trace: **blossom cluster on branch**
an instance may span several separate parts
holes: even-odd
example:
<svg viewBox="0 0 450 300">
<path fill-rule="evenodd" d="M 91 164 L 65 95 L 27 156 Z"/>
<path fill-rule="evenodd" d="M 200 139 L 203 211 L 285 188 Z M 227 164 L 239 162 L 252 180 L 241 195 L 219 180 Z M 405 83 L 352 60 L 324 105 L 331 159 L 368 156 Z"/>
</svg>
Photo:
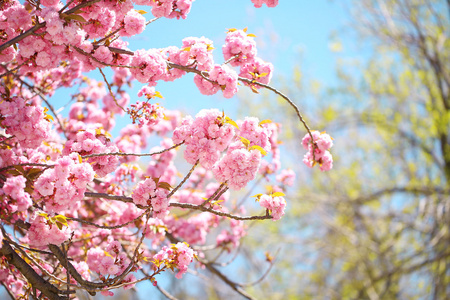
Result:
<svg viewBox="0 0 450 300">
<path fill-rule="evenodd" d="M 205 37 L 186 37 L 179 46 L 131 51 L 123 38 L 139 34 L 156 19 L 147 22 L 143 11 L 134 9 L 135 4 L 149 6 L 154 17 L 186 19 L 194 0 L 72 0 L 65 3 L 58 0 L 25 1 L 5 0 L 0 10 L 0 203 L 0 282 L 11 296 L 56 299 L 75 299 L 75 291 L 82 290 L 92 295 L 98 292 L 110 297 L 114 288 L 131 288 L 138 282 L 148 280 L 156 285 L 161 272 L 172 271 L 180 279 L 190 267 L 208 267 L 229 284 L 224 275 L 212 265 L 211 253 L 221 249 L 228 253 L 237 249 L 247 232 L 246 220 L 280 219 L 285 213 L 286 201 L 282 192 L 294 182 L 295 174 L 290 170 L 281 170 L 278 136 L 281 126 L 271 121 L 250 117 L 235 121 L 218 109 L 203 109 L 194 117 L 181 115 L 180 111 L 170 111 L 154 101 L 162 95 L 155 89 L 160 81 L 173 81 L 192 72 L 195 84 L 203 95 L 211 95 L 221 91 L 226 99 L 237 94 L 239 81 L 256 93 L 264 87 L 283 97 L 295 109 L 308 134 L 302 143 L 309 150 L 304 162 L 310 166 L 318 161 L 323 171 L 331 168 L 330 137 L 309 129 L 295 104 L 287 97 L 268 85 L 273 73 L 273 65 L 258 58 L 255 37 L 244 30 L 229 29 L 222 50 L 224 62 L 219 64 L 213 60 L 213 42 Z M 273 182 L 267 193 L 258 195 L 259 212 L 248 216 L 242 201 L 237 203 L 230 192 L 243 189 L 258 176 Z M 64 115 L 53 108 L 54 92 L 64 87 L 78 87 L 77 92 L 62 101 L 71 103 Z M 110 136 L 118 115 L 125 116 L 130 120 L 117 137 Z M 138 93 L 139 101 L 134 101 L 126 90 L 135 81 L 145 84 Z M 276 7 L 278 0 L 251 0 L 256 7 Z M 180 151 L 191 169 L 183 174 L 183 167 L 175 163 Z M 98 69 L 104 81 L 88 78 L 89 72 Z M 109 80 L 103 71 L 110 67 L 113 74 Z M 148 145 L 156 135 L 160 141 L 159 145 Z M 232 287 L 239 293 L 246 295 L 240 288 Z"/>
</svg>

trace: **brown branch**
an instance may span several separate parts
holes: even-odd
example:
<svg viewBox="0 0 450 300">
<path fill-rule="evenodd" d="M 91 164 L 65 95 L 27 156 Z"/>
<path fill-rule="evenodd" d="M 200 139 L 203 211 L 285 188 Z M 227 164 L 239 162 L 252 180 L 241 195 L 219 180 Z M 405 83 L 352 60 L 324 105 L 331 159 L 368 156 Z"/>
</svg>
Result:
<svg viewBox="0 0 450 300">
<path fill-rule="evenodd" d="M 219 216 L 226 217 L 237 220 L 262 220 L 271 219 L 272 217 L 271 215 L 266 212 L 266 215 L 262 216 L 239 216 L 219 211 L 199 205 L 197 205 L 186 203 L 170 203 L 169 206 L 172 207 L 177 207 L 187 209 L 197 210 L 205 212 L 209 212 Z"/>
<path fill-rule="evenodd" d="M 280 247 L 276 252 L 273 259 L 269 261 L 271 262 L 270 263 L 269 267 L 260 278 L 253 282 L 242 284 L 240 285 L 245 286 L 253 286 L 260 283 L 260 282 L 264 280 L 264 279 L 269 273 L 274 265 L 274 263 L 278 254 L 280 250 Z"/>
<path fill-rule="evenodd" d="M 446 195 L 450 195 L 450 189 L 444 189 L 437 187 L 394 187 L 392 188 L 387 188 L 380 190 L 368 195 L 355 198 L 350 200 L 350 202 L 363 204 L 370 201 L 381 197 L 385 195 L 390 195 L 396 193 L 407 193 L 427 195 L 439 194 Z"/>
<path fill-rule="evenodd" d="M 228 187 L 224 187 L 226 188 L 218 195 L 221 190 L 226 184 L 224 181 L 212 195 L 201 204 L 201 206 L 205 206 L 204 205 L 212 200 L 217 200 L 222 194 L 228 190 Z"/>
<path fill-rule="evenodd" d="M 205 263 L 207 264 L 204 264 L 206 268 L 214 274 L 218 276 L 221 280 L 231 287 L 231 288 L 244 297 L 251 300 L 254 299 L 241 288 L 241 285 L 231 280 L 226 276 L 218 270 L 210 263 Z"/>
<path fill-rule="evenodd" d="M 18 269 L 33 287 L 38 289 L 47 297 L 52 300 L 68 299 L 68 297 L 58 295 L 64 292 L 61 291 L 53 285 L 44 279 L 29 265 L 17 254 L 6 239 L 4 239 L 0 251 L 1 254 L 6 257 L 7 261 Z"/>
<path fill-rule="evenodd" d="M 145 154 L 139 153 L 127 153 L 121 152 L 103 153 L 93 154 L 81 156 L 83 159 L 86 158 L 102 156 L 116 155 L 117 156 L 152 156 L 157 154 L 161 154 L 165 152 L 169 151 L 175 148 L 176 148 L 184 143 L 184 141 L 180 143 L 172 146 L 172 147 L 155 152 L 151 153 L 143 153 Z"/>
<path fill-rule="evenodd" d="M 95 223 L 84 220 L 78 218 L 66 217 L 67 219 L 89 225 L 99 228 L 106 229 L 116 229 L 121 228 L 133 223 L 137 220 L 143 217 L 147 212 L 145 212 L 143 213 L 134 219 L 123 224 L 112 226 L 99 225 Z"/>
<path fill-rule="evenodd" d="M 67 260 L 64 254 L 58 246 L 49 243 L 48 247 L 56 257 L 58 259 L 62 266 L 67 266 L 67 268 L 71 276 L 82 286 L 88 288 L 88 290 L 93 290 L 100 289 L 100 290 L 107 286 L 111 282 L 98 283 L 85 280 L 84 279 L 78 272 L 68 259 Z"/>
<path fill-rule="evenodd" d="M 22 66 L 28 63 L 31 59 L 32 58 L 28 58 L 28 59 L 24 61 L 24 62 L 19 65 L 18 65 L 13 69 L 9 70 L 6 65 L 0 64 L 0 66 L 2 66 L 6 71 L 6 72 L 2 74 L 0 74 L 0 77 L 2 77 L 14 72 L 20 68 Z"/>
<path fill-rule="evenodd" d="M 0 53 L 5 49 L 14 44 L 19 42 L 25 38 L 31 35 L 36 31 L 45 26 L 47 22 L 43 22 L 37 24 L 33 27 L 23 33 L 8 41 L 1 45 L 0 46 Z M 64 13 L 68 15 L 73 13 L 80 9 L 100 1 L 102 0 L 92 0 L 80 4 L 69 10 Z"/>
<path fill-rule="evenodd" d="M 101 69 L 102 68 L 98 68 L 98 69 L 103 77 L 104 80 L 113 99 L 115 103 L 122 111 L 126 112 L 126 111 L 118 102 L 113 92 L 112 91 L 111 87 L 108 81 L 107 80 L 105 75 Z"/>
<path fill-rule="evenodd" d="M 311 131 L 300 112 L 296 104 L 288 97 L 281 92 L 274 88 L 268 85 L 246 78 L 242 77 L 238 77 L 238 80 L 250 84 L 254 84 L 265 88 L 269 90 L 280 96 L 288 102 L 294 109 L 299 119 L 307 131 L 310 136 L 313 143 L 314 143 L 314 139 Z M 194 73 L 199 75 L 203 77 L 206 72 L 173 63 L 166 61 L 167 65 L 171 68 L 176 68 L 184 71 L 190 73 Z"/>
<path fill-rule="evenodd" d="M 0 167 L 0 172 L 10 169 L 15 168 L 18 166 L 32 166 L 43 167 L 47 169 L 48 168 L 53 168 L 54 166 L 55 165 L 51 165 L 36 163 L 22 163 L 20 164 L 11 165 L 1 168 Z"/>
<path fill-rule="evenodd" d="M 133 203 L 133 199 L 130 197 L 124 196 L 112 195 L 104 193 L 99 193 L 85 192 L 85 197 L 98 198 L 103 198 L 107 199 L 120 201 L 124 202 Z"/>
<path fill-rule="evenodd" d="M 136 68 L 140 68 L 137 66 L 132 66 L 120 65 L 108 64 L 101 61 L 94 57 L 92 54 L 88 53 L 81 49 L 75 46 L 72 46 L 76 51 L 83 55 L 87 56 L 98 63 L 105 66 L 121 68 L 127 68 L 131 69 Z"/>
<path fill-rule="evenodd" d="M 89 6 L 92 4 L 102 1 L 103 0 L 89 0 L 91 1 L 84 2 L 80 4 L 65 12 L 64 13 L 68 15 L 69 14 L 71 14 L 77 11 L 82 8 Z"/>
<path fill-rule="evenodd" d="M 272 217 L 267 210 L 265 216 L 239 216 L 219 211 L 199 205 L 190 204 L 186 203 L 170 203 L 169 206 L 172 207 L 177 207 L 186 209 L 197 210 L 207 212 L 209 212 L 213 214 L 238 220 L 262 220 L 271 219 Z M 85 192 L 85 197 L 102 198 L 119 201 L 130 203 L 133 203 L 133 199 L 131 197 L 123 196 L 111 195 L 104 193 L 99 193 Z M 140 208 L 146 208 L 141 206 L 137 206 Z"/>
<path fill-rule="evenodd" d="M 197 160 L 195 164 L 194 164 L 189 172 L 178 185 L 178 186 L 173 189 L 168 195 L 167 198 L 169 198 L 182 186 L 191 175 L 198 164 L 199 162 L 199 160 Z"/>
<path fill-rule="evenodd" d="M 46 25 L 46 22 L 42 22 L 37 24 L 33 27 L 29 29 L 23 33 L 8 41 L 1 45 L 0 46 L 0 53 L 5 49 L 14 44 L 19 42 L 25 38 L 33 34 L 33 33 Z"/>
</svg>

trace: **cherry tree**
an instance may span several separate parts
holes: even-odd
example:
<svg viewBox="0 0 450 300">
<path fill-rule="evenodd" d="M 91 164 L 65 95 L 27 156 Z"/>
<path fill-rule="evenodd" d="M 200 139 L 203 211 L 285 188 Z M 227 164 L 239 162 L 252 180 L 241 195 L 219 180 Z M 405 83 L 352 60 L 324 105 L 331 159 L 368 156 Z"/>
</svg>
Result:
<svg viewBox="0 0 450 300">
<path fill-rule="evenodd" d="M 332 168 L 330 149 L 334 143 L 328 134 L 310 130 L 296 105 L 288 97 L 269 85 L 273 72 L 273 65 L 258 57 L 254 36 L 245 30 L 229 29 L 222 50 L 224 60 L 220 65 L 213 60 L 213 42 L 205 37 L 185 37 L 178 46 L 131 51 L 123 38 L 138 35 L 159 18 L 186 19 L 194 0 L 72 0 L 65 3 L 58 0 L 26 1 L 2 0 L 0 12 L 0 126 L 0 230 L 0 282 L 12 298 L 74 299 L 81 293 L 113 295 L 112 289 L 130 289 L 140 282 L 150 282 L 169 298 L 171 293 L 158 285 L 158 276 L 167 270 L 179 279 L 191 268 L 206 268 L 241 295 L 250 298 L 241 285 L 224 275 L 206 252 L 213 250 L 228 252 L 236 249 L 247 232 L 246 220 L 279 220 L 285 212 L 284 188 L 293 184 L 294 172 L 281 169 L 278 135 L 281 124 L 255 117 L 234 120 L 218 109 L 203 109 L 194 116 L 182 116 L 180 111 L 167 110 L 155 101 L 163 96 L 155 89 L 159 81 L 173 81 L 191 72 L 195 84 L 202 94 L 211 95 L 221 92 L 225 98 L 233 97 L 240 86 L 256 93 L 261 89 L 269 89 L 289 102 L 307 132 L 302 143 L 306 151 L 303 162 L 311 168 L 317 164 L 323 172 Z M 272 183 L 270 191 L 254 196 L 262 210 L 249 215 L 243 203 L 237 203 L 230 192 L 244 189 L 258 174 Z M 76 88 L 77 92 L 67 99 L 71 104 L 68 111 L 55 111 L 51 98 L 56 91 L 69 87 Z M 129 122 L 115 138 L 109 133 L 115 126 L 117 116 L 127 116 Z M 191 167 L 184 175 L 175 160 L 178 151 Z M 255 7 L 275 7 L 279 0 L 252 0 Z M 134 9 L 134 4 L 148 6 L 155 18 L 147 21 L 144 11 Z M 142 85 L 136 100 L 126 92 L 132 83 Z M 103 83 L 88 77 L 95 69 L 102 73 Z M 149 145 L 149 138 L 159 137 L 160 145 Z M 110 68 L 113 78 L 106 78 L 104 68 Z"/>
</svg>

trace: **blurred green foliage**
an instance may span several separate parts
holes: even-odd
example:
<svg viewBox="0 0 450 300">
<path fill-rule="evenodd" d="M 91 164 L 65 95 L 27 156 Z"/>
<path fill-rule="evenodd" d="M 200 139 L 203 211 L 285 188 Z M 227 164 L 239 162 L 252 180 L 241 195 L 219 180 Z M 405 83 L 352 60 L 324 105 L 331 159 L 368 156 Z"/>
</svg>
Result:
<svg viewBox="0 0 450 300">
<path fill-rule="evenodd" d="M 361 48 L 370 48 L 370 58 L 361 60 L 342 58 L 337 67 L 339 85 L 331 87 L 306 79 L 299 66 L 294 72 L 291 80 L 285 80 L 286 87 L 280 89 L 294 98 L 313 129 L 325 130 L 335 138 L 335 145 L 332 150 L 336 166 L 326 174 L 317 170 L 307 170 L 300 162 L 304 151 L 298 149 L 290 167 L 295 168 L 299 175 L 295 191 L 289 194 L 288 214 L 257 241 L 259 234 L 251 234 L 246 240 L 255 247 L 282 247 L 275 268 L 262 284 L 253 288 L 252 292 L 262 298 L 271 295 L 270 299 L 450 299 L 450 30 L 450 2 L 427 0 L 354 0 L 352 8 L 354 18 L 350 34 L 361 40 Z M 290 109 L 282 105 L 275 111 L 273 103 L 279 101 L 268 96 L 255 108 L 268 111 L 282 120 L 287 147 L 301 149 L 300 140 L 305 133 Z"/>
</svg>

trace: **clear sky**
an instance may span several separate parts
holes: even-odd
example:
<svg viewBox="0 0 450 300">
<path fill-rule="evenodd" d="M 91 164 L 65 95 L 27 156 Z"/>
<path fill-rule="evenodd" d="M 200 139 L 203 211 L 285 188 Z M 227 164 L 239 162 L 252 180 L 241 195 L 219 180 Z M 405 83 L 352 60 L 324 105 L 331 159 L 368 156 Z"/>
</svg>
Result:
<svg viewBox="0 0 450 300">
<path fill-rule="evenodd" d="M 274 8 L 263 7 L 258 9 L 254 8 L 250 0 L 196 0 L 193 4 L 191 11 L 186 20 L 166 19 L 160 19 L 149 25 L 141 35 L 129 39 L 131 50 L 166 47 L 171 45 L 180 46 L 183 38 L 191 36 L 198 37 L 204 36 L 214 41 L 216 63 L 224 62 L 221 50 L 228 28 L 242 29 L 248 26 L 248 32 L 256 34 L 257 38 L 258 56 L 265 60 L 273 63 L 275 67 L 274 78 L 274 85 L 278 76 L 288 77 L 294 66 L 300 64 L 300 56 L 306 72 L 323 82 L 329 82 L 334 80 L 334 71 L 335 57 L 329 48 L 330 34 L 334 31 L 339 31 L 347 21 L 347 15 L 342 5 L 334 1 L 320 0 L 311 1 L 303 0 L 280 0 L 280 4 Z M 166 108 L 173 109 L 182 108 L 194 115 L 200 108 L 209 108 L 230 109 L 237 104 L 238 98 L 226 99 L 220 96 L 204 96 L 199 93 L 193 81 L 193 75 L 189 74 L 175 82 L 159 83 L 156 89 L 161 92 L 165 99 L 162 103 Z M 148 21 L 152 18 L 151 13 L 144 15 Z M 143 85 L 137 82 L 135 90 Z M 148 7 L 141 7 L 148 12 Z"/>
</svg>

